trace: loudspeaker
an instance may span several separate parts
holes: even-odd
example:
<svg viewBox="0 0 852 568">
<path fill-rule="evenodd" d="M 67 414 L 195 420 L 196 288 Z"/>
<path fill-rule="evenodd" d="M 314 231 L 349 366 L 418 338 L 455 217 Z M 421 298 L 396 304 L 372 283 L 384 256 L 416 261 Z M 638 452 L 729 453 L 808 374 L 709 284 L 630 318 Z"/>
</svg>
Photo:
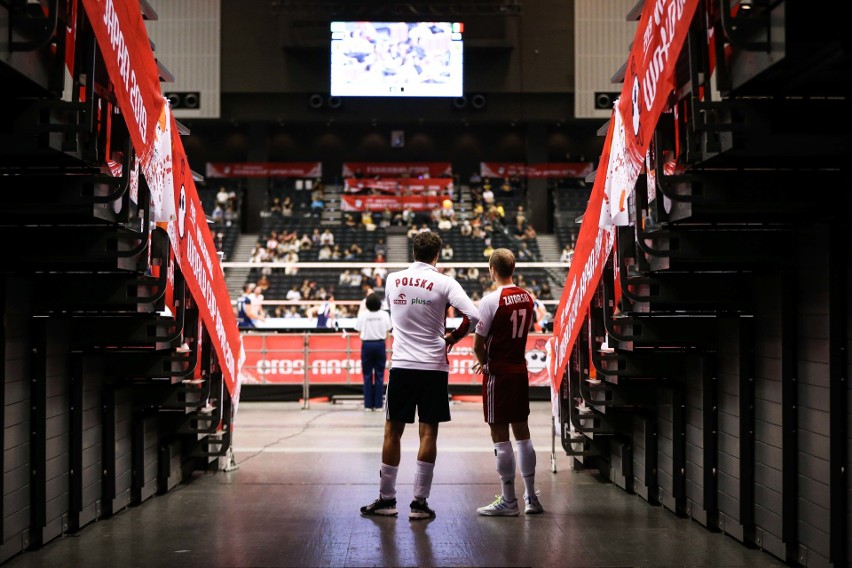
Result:
<svg viewBox="0 0 852 568">
<path fill-rule="evenodd" d="M 483 94 L 478 93 L 471 96 L 470 101 L 472 108 L 479 110 L 484 109 L 487 103 L 487 97 Z"/>
<path fill-rule="evenodd" d="M 323 94 L 315 93 L 310 95 L 308 102 L 309 107 L 313 109 L 321 109 L 324 105 L 324 99 Z"/>
<path fill-rule="evenodd" d="M 200 106 L 200 92 L 194 91 L 192 92 L 172 92 L 164 93 L 165 98 L 168 100 L 172 109 L 198 109 Z"/>
<path fill-rule="evenodd" d="M 594 108 L 597 110 L 610 110 L 612 109 L 616 99 L 620 96 L 620 92 L 594 92 Z"/>
<path fill-rule="evenodd" d="M 329 96 L 327 100 L 327 105 L 328 103 L 329 108 L 336 109 L 340 108 L 342 105 L 342 99 L 337 96 Z"/>
<path fill-rule="evenodd" d="M 468 102 L 466 97 L 465 96 L 461 96 L 453 99 L 453 106 L 457 109 L 462 109 L 466 107 Z"/>
</svg>

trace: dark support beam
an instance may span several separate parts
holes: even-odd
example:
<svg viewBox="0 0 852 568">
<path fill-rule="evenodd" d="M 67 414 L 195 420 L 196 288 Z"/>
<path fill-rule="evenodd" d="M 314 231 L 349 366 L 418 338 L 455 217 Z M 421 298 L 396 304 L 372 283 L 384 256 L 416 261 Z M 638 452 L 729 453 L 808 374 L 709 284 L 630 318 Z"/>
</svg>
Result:
<svg viewBox="0 0 852 568">
<path fill-rule="evenodd" d="M 829 388 L 830 428 L 829 432 L 830 470 L 829 482 L 830 486 L 830 561 L 836 566 L 848 566 L 849 555 L 848 546 L 848 475 L 849 459 L 847 442 L 849 437 L 848 376 L 848 304 L 849 284 L 847 271 L 849 249 L 847 245 L 849 228 L 847 223 L 837 221 L 831 224 L 829 243 L 830 250 L 829 273 Z"/>
<path fill-rule="evenodd" d="M 743 528 L 743 540 L 747 543 L 754 543 L 755 462 L 755 416 L 754 325 L 751 317 L 741 317 L 739 321 L 739 398 L 740 408 L 739 441 L 740 457 L 739 461 L 740 485 L 740 522 Z"/>
<path fill-rule="evenodd" d="M 83 509 L 83 473 L 84 469 L 83 456 L 83 383 L 82 354 L 75 353 L 70 356 L 70 408 L 69 443 L 70 447 L 69 498 L 69 524 L 72 531 L 80 528 L 79 517 Z"/>
<path fill-rule="evenodd" d="M 703 426 L 703 497 L 704 507 L 707 517 L 706 527 L 718 527 L 718 383 L 716 353 L 709 352 L 704 354 L 702 358 L 702 366 Z"/>
<path fill-rule="evenodd" d="M 782 351 L 781 373 L 782 383 L 782 540 L 786 546 L 788 559 L 798 559 L 798 414 L 796 333 L 798 321 L 796 314 L 796 274 L 785 274 L 782 279 L 781 339 Z"/>
<path fill-rule="evenodd" d="M 46 522 L 46 442 L 47 353 L 47 331 L 43 321 L 41 325 L 34 325 L 32 329 L 31 396 L 30 424 L 31 428 L 30 445 L 30 515 L 31 523 L 30 542 L 37 546 L 42 544 L 43 532 Z"/>
</svg>

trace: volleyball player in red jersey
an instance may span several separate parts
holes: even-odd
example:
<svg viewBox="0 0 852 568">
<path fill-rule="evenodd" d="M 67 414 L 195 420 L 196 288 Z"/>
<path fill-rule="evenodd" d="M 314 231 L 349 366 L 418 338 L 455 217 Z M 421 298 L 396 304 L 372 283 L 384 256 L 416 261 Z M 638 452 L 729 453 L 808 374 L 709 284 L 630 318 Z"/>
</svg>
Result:
<svg viewBox="0 0 852 568">
<path fill-rule="evenodd" d="M 510 439 L 510 426 L 516 442 L 518 467 L 525 485 L 524 501 L 526 514 L 540 514 L 544 511 L 535 491 L 535 475 L 536 457 L 528 427 L 529 405 L 529 384 L 525 353 L 528 333 L 535 320 L 533 297 L 527 292 L 513 284 L 515 258 L 510 250 L 502 248 L 494 251 L 489 260 L 489 272 L 498 289 L 484 296 L 479 305 L 480 319 L 475 329 L 474 350 L 477 361 L 473 370 L 483 373 L 483 407 L 485 421 L 489 424 L 497 463 L 497 470 L 502 482 L 502 490 L 493 503 L 476 509 L 479 514 L 489 516 L 517 516 L 520 511 L 514 489 L 515 469 L 515 456 Z"/>
</svg>

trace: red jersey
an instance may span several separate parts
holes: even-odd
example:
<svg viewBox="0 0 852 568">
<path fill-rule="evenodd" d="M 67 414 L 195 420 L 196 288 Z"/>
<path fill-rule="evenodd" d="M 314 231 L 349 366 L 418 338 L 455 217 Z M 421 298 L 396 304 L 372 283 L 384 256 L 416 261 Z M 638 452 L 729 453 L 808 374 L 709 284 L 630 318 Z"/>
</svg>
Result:
<svg viewBox="0 0 852 568">
<path fill-rule="evenodd" d="M 525 354 L 528 333 L 535 320 L 533 300 L 529 293 L 514 285 L 501 287 L 485 296 L 479 304 L 480 319 L 475 329 L 475 333 L 486 338 L 487 368 L 489 374 L 527 373 Z"/>
</svg>

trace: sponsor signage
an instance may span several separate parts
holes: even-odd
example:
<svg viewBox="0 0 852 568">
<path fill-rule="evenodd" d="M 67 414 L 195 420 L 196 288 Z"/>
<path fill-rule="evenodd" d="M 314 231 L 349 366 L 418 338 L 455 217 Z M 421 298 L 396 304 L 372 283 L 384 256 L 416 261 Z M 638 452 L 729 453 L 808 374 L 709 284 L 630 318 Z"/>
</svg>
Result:
<svg viewBox="0 0 852 568">
<path fill-rule="evenodd" d="M 243 336 L 246 357 L 241 376 L 243 384 L 303 384 L 307 376 L 310 384 L 363 384 L 360 356 L 361 342 L 356 334 L 265 334 L 251 333 Z M 449 384 L 465 385 L 481 384 L 481 375 L 474 372 L 473 367 L 476 360 L 473 351 L 473 337 L 469 334 L 454 346 L 448 357 L 450 365 Z M 546 386 L 550 384 L 546 360 L 545 346 L 547 337 L 541 334 L 530 334 L 527 342 L 526 359 L 531 386 Z M 392 337 L 388 343 L 390 360 Z"/>
<path fill-rule="evenodd" d="M 443 195 L 448 194 L 453 188 L 453 178 L 373 178 L 347 178 L 344 183 L 344 192 L 361 192 L 367 190 L 375 190 L 387 193 L 421 193 L 432 192 Z"/>
<path fill-rule="evenodd" d="M 589 162 L 565 163 L 542 163 L 536 164 L 514 163 L 482 162 L 480 166 L 480 176 L 490 178 L 515 177 L 540 178 L 584 178 L 593 171 L 593 165 Z"/>
<path fill-rule="evenodd" d="M 207 162 L 206 167 L 206 178 L 260 178 L 277 177 L 300 178 L 320 178 L 322 174 L 322 162 L 221 162 L 213 163 Z"/>
<path fill-rule="evenodd" d="M 400 211 L 407 207 L 416 212 L 429 212 L 436 208 L 441 207 L 444 196 L 432 196 L 428 195 L 412 196 L 377 195 L 341 195 L 341 211 L 384 211 L 385 207 L 393 211 Z"/>
<path fill-rule="evenodd" d="M 348 162 L 343 164 L 342 177 L 367 176 L 380 176 L 385 177 L 409 175 L 415 177 L 419 176 L 442 177 L 452 175 L 452 166 L 450 162 L 401 162 L 383 163 L 361 162 Z"/>
</svg>

